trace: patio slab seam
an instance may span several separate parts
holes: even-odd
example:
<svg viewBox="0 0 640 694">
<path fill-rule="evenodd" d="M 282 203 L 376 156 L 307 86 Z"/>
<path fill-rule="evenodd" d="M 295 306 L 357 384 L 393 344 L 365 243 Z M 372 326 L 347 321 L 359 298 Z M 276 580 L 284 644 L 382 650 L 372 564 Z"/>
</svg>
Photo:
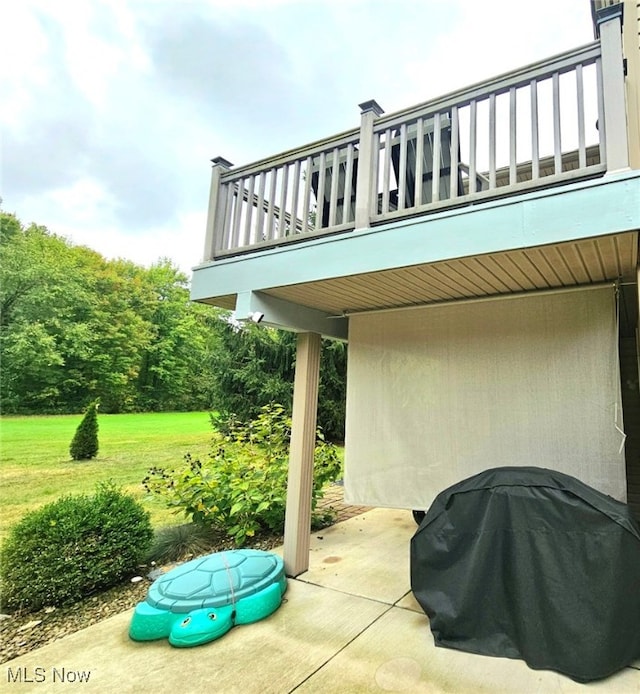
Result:
<svg viewBox="0 0 640 694">
<path fill-rule="evenodd" d="M 288 578 L 289 581 L 295 581 L 337 593 L 348 596 L 363 599 L 375 603 L 387 606 L 389 608 L 395 607 L 397 602 L 403 599 L 406 595 L 401 596 L 396 602 L 389 602 L 383 599 L 373 597 L 366 595 L 356 594 L 349 590 L 342 590 L 333 586 L 329 586 L 321 583 L 303 579 L 303 574 L 294 578 Z"/>
<path fill-rule="evenodd" d="M 328 665 L 346 649 L 371 628 L 390 611 L 392 610 L 394 606 L 380 601 L 371 599 L 372 601 L 387 605 L 388 609 L 385 610 L 378 615 L 362 629 L 349 640 L 345 643 L 312 672 L 297 684 L 296 686 L 289 690 L 288 694 L 291 694 L 297 690 L 308 682 Z M 339 591 L 330 588 L 329 590 L 335 590 L 335 592 L 341 593 L 344 591 Z M 313 586 L 318 584 L 309 584 Z M 324 585 L 319 587 L 325 588 Z"/>
<path fill-rule="evenodd" d="M 410 595 L 412 595 L 412 591 L 410 590 L 394 602 L 392 606 L 401 609 L 408 610 L 413 612 L 417 611 L 414 608 L 408 606 L 402 605 L 399 603 L 404 600 Z"/>
</svg>

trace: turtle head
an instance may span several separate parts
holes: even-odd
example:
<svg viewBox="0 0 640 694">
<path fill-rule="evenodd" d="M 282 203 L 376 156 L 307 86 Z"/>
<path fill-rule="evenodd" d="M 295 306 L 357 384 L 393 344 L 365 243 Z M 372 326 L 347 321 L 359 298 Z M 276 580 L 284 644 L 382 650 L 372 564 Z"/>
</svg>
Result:
<svg viewBox="0 0 640 694">
<path fill-rule="evenodd" d="M 212 641 L 220 637 L 230 630 L 233 625 L 233 609 L 231 605 L 215 608 L 205 608 L 194 610 L 177 620 L 172 627 L 169 637 L 170 644 L 179 647 L 187 647 L 199 645 Z"/>
</svg>

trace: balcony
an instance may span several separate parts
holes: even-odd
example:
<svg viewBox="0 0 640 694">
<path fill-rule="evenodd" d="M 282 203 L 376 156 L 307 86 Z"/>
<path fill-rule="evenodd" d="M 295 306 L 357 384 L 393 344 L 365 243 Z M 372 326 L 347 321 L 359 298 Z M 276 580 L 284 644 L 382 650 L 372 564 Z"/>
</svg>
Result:
<svg viewBox="0 0 640 694">
<path fill-rule="evenodd" d="M 594 9 L 598 39 L 585 46 L 393 114 L 386 114 L 374 100 L 362 104 L 359 127 L 264 160 L 235 168 L 223 158 L 214 158 L 203 261 L 192 273 L 191 299 L 235 311 L 237 321 L 258 320 L 264 325 L 298 332 L 290 481 L 285 532 L 285 555 L 290 575 L 297 575 L 308 566 L 309 504 L 321 336 L 349 342 L 350 369 L 377 339 L 357 332 L 357 325 L 371 325 L 381 312 L 383 326 L 438 303 L 451 316 L 464 302 L 505 304 L 514 295 L 561 290 L 600 284 L 616 285 L 616 326 L 621 346 L 620 371 L 623 383 L 637 383 L 638 243 L 640 232 L 640 132 L 636 104 L 640 63 L 635 34 L 626 39 L 628 77 L 623 64 L 622 6 L 610 3 Z M 423 402 L 407 408 L 397 392 L 385 391 L 358 401 L 362 383 L 389 385 L 400 371 L 409 379 L 403 391 L 427 392 L 396 343 L 384 352 L 399 357 L 398 368 L 377 371 L 367 363 L 347 398 L 348 406 L 370 427 L 368 415 L 387 403 L 408 414 L 411 432 L 424 431 Z M 638 507 L 638 422 L 635 390 L 624 402 L 629 500 Z M 408 476 L 414 460 L 428 459 L 431 444 L 440 436 L 439 432 L 417 440 L 417 449 L 396 468 L 409 489 L 417 489 Z M 460 407 L 449 407 L 439 395 L 430 405 L 454 417 L 441 431 L 464 431 L 468 423 Z M 521 387 L 503 388 L 498 377 L 494 382 L 508 395 L 503 411 L 511 411 L 511 397 L 530 397 Z M 519 357 L 518 368 L 538 374 L 537 355 Z M 482 320 L 475 332 L 503 346 Z M 384 474 L 396 451 L 377 457 Z M 511 323 L 514 334 L 527 335 L 532 326 Z M 398 497 L 383 504 L 405 508 L 408 497 Z M 508 431 L 529 431 L 531 424 L 526 420 Z M 543 341 L 554 353 L 554 331 Z M 612 465 L 619 465 L 621 452 L 611 452 Z M 576 401 L 566 411 L 583 412 Z M 365 450 L 360 441 L 352 450 Z"/>
<path fill-rule="evenodd" d="M 265 314 L 265 324 L 345 339 L 350 315 L 354 313 L 612 281 L 621 283 L 625 297 L 636 283 L 638 250 L 636 214 L 640 164 L 633 88 L 639 71 L 632 50 L 626 45 L 630 72 L 625 78 L 620 5 L 597 10 L 597 39 L 592 43 L 394 114 L 384 114 L 375 100 L 361 104 L 360 127 L 251 164 L 235 168 L 223 158 L 214 159 L 203 260 L 194 270 L 191 288 L 192 299 L 235 311 L 239 321 L 257 313 Z M 635 329 L 635 297 L 624 324 L 631 335 Z"/>
<path fill-rule="evenodd" d="M 622 59 L 619 37 L 613 31 L 608 44 L 602 37 L 593 43 L 428 102 L 386 116 L 375 100 L 361 104 L 360 127 L 255 163 L 235 168 L 221 157 L 214 160 L 204 262 L 265 250 L 397 221 L 596 177 L 628 167 Z"/>
</svg>

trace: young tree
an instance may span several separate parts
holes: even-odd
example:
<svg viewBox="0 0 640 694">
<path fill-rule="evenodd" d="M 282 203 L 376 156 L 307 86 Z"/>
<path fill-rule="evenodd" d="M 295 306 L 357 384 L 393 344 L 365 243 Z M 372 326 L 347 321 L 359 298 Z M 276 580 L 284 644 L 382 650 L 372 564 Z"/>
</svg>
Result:
<svg viewBox="0 0 640 694">
<path fill-rule="evenodd" d="M 98 402 L 96 401 L 89 405 L 81 422 L 76 431 L 70 446 L 70 454 L 73 460 L 84 460 L 93 458 L 97 455 L 99 446 L 98 439 L 98 427 L 97 414 Z"/>
</svg>

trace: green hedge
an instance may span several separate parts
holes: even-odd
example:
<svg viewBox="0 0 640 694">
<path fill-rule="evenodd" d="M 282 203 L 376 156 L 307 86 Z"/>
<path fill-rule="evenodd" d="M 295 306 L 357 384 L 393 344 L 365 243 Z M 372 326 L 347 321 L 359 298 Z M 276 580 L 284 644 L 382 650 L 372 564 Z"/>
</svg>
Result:
<svg viewBox="0 0 640 694">
<path fill-rule="evenodd" d="M 46 606 L 61 606 L 75 602 L 95 592 L 114 586 L 137 569 L 151 543 L 153 533 L 148 514 L 133 498 L 123 493 L 111 484 L 99 485 L 94 495 L 67 496 L 27 514 L 12 530 L 0 550 L 0 603 L 5 610 L 34 610 Z"/>
</svg>

